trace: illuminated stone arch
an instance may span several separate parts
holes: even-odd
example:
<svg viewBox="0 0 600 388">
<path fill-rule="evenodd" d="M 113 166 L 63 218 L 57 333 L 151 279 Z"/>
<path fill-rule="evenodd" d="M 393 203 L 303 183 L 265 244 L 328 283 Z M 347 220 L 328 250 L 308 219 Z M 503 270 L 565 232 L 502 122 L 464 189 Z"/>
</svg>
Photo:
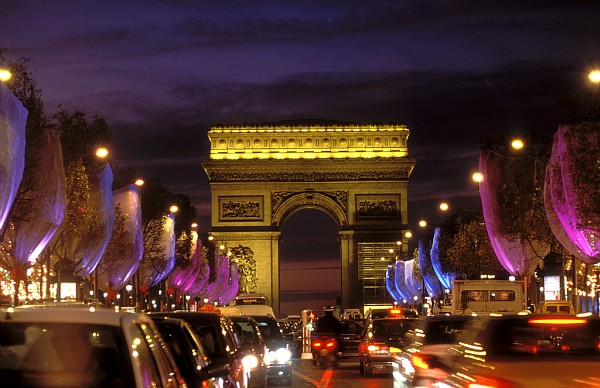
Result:
<svg viewBox="0 0 600 388">
<path fill-rule="evenodd" d="M 339 231 L 347 229 L 348 223 L 347 216 L 344 212 L 339 203 L 325 194 L 310 192 L 303 192 L 292 195 L 288 198 L 277 208 L 273 214 L 273 224 L 279 231 L 285 221 L 293 214 L 298 211 L 305 209 L 318 209 L 329 215 L 336 223 Z"/>
<path fill-rule="evenodd" d="M 341 308 L 362 308 L 366 305 L 362 275 L 366 248 L 388 244 L 395 246 L 398 240 L 405 240 L 404 234 L 408 229 L 408 180 L 416 161 L 408 156 L 407 139 L 410 131 L 403 125 L 274 125 L 212 128 L 208 133 L 211 144 L 210 159 L 201 162 L 211 186 L 211 233 L 220 245 L 249 247 L 254 253 L 257 267 L 257 292 L 265 294 L 271 301 L 275 313 L 279 314 L 279 248 L 282 224 L 293 214 L 303 209 L 318 209 L 329 215 L 338 226 L 338 238 L 341 266 Z"/>
</svg>

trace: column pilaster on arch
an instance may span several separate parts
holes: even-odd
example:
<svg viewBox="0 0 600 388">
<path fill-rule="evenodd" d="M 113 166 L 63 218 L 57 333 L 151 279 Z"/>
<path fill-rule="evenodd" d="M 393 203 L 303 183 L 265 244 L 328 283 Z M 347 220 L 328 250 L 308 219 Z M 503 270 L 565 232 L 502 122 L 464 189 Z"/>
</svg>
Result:
<svg viewBox="0 0 600 388">
<path fill-rule="evenodd" d="M 345 308 L 352 308 L 362 306 L 362 300 L 358 299 L 359 291 L 359 286 L 357 281 L 358 277 L 358 267 L 356 249 L 355 232 L 351 230 L 341 230 L 338 234 L 340 245 L 341 267 L 342 305 Z"/>
</svg>

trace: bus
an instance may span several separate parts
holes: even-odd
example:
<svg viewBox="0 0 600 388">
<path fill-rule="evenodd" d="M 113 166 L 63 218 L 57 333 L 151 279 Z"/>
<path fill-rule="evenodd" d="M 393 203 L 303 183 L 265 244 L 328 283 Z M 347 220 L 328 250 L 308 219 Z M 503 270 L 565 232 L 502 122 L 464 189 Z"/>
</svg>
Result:
<svg viewBox="0 0 600 388">
<path fill-rule="evenodd" d="M 246 293 L 242 294 L 236 295 L 234 304 L 237 306 L 244 305 L 269 305 L 268 298 L 264 294 L 258 293 Z"/>
</svg>

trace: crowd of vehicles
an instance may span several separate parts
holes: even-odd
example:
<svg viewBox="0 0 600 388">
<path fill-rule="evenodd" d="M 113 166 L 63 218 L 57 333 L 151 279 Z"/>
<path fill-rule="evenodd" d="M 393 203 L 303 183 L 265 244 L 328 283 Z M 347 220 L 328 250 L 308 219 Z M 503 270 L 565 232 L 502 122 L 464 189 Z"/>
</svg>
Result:
<svg viewBox="0 0 600 388">
<path fill-rule="evenodd" d="M 143 313 L 121 312 L 86 304 L 58 304 L 53 305 L 23 306 L 0 311 L 0 384 L 8 386 L 51 387 L 237 387 L 242 388 L 292 384 L 293 358 L 306 358 L 293 345 L 307 320 L 300 316 L 276 320 L 271 314 L 241 315 L 226 309 L 194 312 L 182 311 Z M 373 308 L 355 320 L 336 313 L 341 329 L 336 333 L 321 333 L 318 329 L 319 319 L 315 319 L 309 351 L 314 365 L 321 368 L 336 368 L 339 362 L 355 363 L 358 378 L 366 379 L 376 374 L 391 377 L 395 387 L 429 387 L 598 386 L 600 372 L 596 367 L 600 358 L 600 319 L 589 315 L 575 315 L 569 303 L 564 301 L 545 302 L 535 314 L 529 311 L 458 314 L 443 313 L 424 317 L 409 308 Z"/>
</svg>

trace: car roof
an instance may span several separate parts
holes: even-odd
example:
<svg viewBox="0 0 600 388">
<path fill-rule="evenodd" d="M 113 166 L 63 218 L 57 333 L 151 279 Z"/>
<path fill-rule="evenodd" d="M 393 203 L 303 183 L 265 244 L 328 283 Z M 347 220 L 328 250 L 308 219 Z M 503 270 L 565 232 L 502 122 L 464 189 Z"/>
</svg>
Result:
<svg viewBox="0 0 600 388">
<path fill-rule="evenodd" d="M 177 311 L 171 312 L 152 312 L 148 313 L 149 316 L 176 318 L 182 319 L 188 321 L 198 320 L 207 321 L 218 321 L 222 318 L 219 314 L 211 312 L 199 312 Z"/>
<path fill-rule="evenodd" d="M 0 322 L 21 322 L 54 323 L 71 323 L 96 324 L 119 327 L 123 324 L 130 322 L 151 322 L 150 318 L 143 314 L 106 309 L 102 309 L 73 307 L 62 307 L 58 308 L 52 307 L 46 307 L 44 308 L 31 308 L 3 309 L 0 313 Z"/>
<path fill-rule="evenodd" d="M 471 319 L 473 315 L 465 314 L 438 314 L 440 315 L 429 316 L 425 317 L 425 321 L 467 321 Z"/>
</svg>

